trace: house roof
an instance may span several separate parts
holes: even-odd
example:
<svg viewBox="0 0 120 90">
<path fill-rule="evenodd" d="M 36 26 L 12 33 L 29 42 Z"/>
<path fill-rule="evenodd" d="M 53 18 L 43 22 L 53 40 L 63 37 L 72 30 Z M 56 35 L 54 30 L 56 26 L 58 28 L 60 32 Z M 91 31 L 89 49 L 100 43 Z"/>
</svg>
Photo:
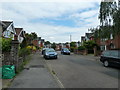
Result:
<svg viewBox="0 0 120 90">
<path fill-rule="evenodd" d="M 17 37 L 19 34 L 21 37 L 25 37 L 25 30 L 24 32 L 23 28 L 15 28 L 16 33 Z"/>
<path fill-rule="evenodd" d="M 93 34 L 93 33 L 87 33 L 84 35 L 88 38 L 89 38 L 94 35 Z"/>
<path fill-rule="evenodd" d="M 41 42 L 45 42 L 45 40 L 43 39 L 41 39 Z"/>
<path fill-rule="evenodd" d="M 81 36 L 81 41 L 84 41 L 85 40 L 85 36 Z"/>
<path fill-rule="evenodd" d="M 41 40 L 41 37 L 37 37 L 38 40 Z"/>
<path fill-rule="evenodd" d="M 6 28 L 6 24 L 4 24 L 1 20 L 0 22 L 0 26 L 2 29 L 2 33 Z"/>
<path fill-rule="evenodd" d="M 24 28 L 15 28 L 16 33 L 17 37 L 21 32 L 23 29 Z"/>
<path fill-rule="evenodd" d="M 13 21 L 0 21 L 1 26 L 2 24 L 3 31 L 1 32 L 3 32 L 8 28 L 11 23 L 13 23 Z"/>
<path fill-rule="evenodd" d="M 6 28 L 12 23 L 14 22 L 12 21 L 2 21 L 2 24 L 3 22 L 6 26 Z"/>
</svg>

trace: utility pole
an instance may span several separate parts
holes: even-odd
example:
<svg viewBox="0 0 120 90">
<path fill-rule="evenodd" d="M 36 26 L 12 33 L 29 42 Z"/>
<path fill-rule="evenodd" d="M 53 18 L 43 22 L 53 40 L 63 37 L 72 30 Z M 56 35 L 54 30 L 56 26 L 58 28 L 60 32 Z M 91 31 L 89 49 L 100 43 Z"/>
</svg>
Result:
<svg viewBox="0 0 120 90">
<path fill-rule="evenodd" d="M 71 45 L 70 45 L 72 41 L 72 35 L 70 35 L 70 44 L 69 45 L 71 49 Z"/>
<path fill-rule="evenodd" d="M 72 35 L 70 35 L 70 44 L 72 40 Z"/>
</svg>

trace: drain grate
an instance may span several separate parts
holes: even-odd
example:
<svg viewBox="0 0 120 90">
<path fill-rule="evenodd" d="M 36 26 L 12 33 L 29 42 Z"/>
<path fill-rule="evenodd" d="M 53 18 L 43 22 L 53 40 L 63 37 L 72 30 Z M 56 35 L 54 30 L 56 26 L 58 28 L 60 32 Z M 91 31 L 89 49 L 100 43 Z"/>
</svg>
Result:
<svg viewBox="0 0 120 90">
<path fill-rule="evenodd" d="M 44 65 L 31 65 L 30 68 L 44 68 Z"/>
</svg>

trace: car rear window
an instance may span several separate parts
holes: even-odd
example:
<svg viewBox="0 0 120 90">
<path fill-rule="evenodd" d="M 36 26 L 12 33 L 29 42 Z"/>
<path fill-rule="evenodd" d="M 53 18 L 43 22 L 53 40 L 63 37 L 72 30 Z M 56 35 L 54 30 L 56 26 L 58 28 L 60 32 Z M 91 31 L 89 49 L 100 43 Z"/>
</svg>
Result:
<svg viewBox="0 0 120 90">
<path fill-rule="evenodd" d="M 103 52 L 103 56 L 110 57 L 120 58 L 120 51 L 116 51 L 112 50 L 114 51 L 110 50 L 109 51 L 105 51 Z"/>
<path fill-rule="evenodd" d="M 120 58 L 120 51 L 112 51 L 110 52 L 112 57 L 116 57 Z"/>
</svg>

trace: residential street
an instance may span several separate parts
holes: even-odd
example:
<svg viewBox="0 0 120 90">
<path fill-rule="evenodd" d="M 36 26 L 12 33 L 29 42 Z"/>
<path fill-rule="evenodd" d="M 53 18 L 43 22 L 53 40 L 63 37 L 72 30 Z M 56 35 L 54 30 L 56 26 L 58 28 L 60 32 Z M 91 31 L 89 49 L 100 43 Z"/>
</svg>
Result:
<svg viewBox="0 0 120 90">
<path fill-rule="evenodd" d="M 29 0 L 0 0 L 2 5 L 0 9 L 2 11 L 0 14 L 0 45 L 1 49 L 0 58 L 1 63 L 0 68 L 0 77 L 2 81 L 0 86 L 3 90 L 17 88 L 21 89 L 28 88 L 34 89 L 35 88 L 39 89 L 40 88 L 68 89 L 70 88 L 87 89 L 91 88 L 95 89 L 120 89 L 120 0 L 74 0 Z"/>
<path fill-rule="evenodd" d="M 47 60 L 47 63 L 51 69 L 55 72 L 57 76 L 65 88 L 118 88 L 118 69 L 112 68 L 107 68 L 103 67 L 102 63 L 97 60 L 96 62 L 95 58 L 90 56 L 76 55 L 73 54 L 69 56 L 70 55 L 63 55 L 59 54 L 59 56 L 58 60 Z"/>
<path fill-rule="evenodd" d="M 85 56 L 72 54 L 70 55 L 61 55 L 59 51 L 59 56 L 57 60 L 55 59 L 45 60 L 40 53 L 36 53 L 33 57 L 29 64 L 25 67 L 29 67 L 29 70 L 26 69 L 24 70 L 16 77 L 11 86 L 11 88 L 60 88 L 58 87 L 63 88 L 118 88 L 118 69 L 112 68 L 107 68 L 103 67 L 101 63 L 99 61 L 95 60 L 95 58 L 91 56 Z M 54 76 L 51 72 L 50 74 L 50 69 L 53 73 L 54 72 L 55 75 Z M 33 66 L 34 65 L 36 66 Z M 47 68 L 48 67 L 50 68 Z M 58 77 L 55 77 L 56 76 Z"/>
</svg>

